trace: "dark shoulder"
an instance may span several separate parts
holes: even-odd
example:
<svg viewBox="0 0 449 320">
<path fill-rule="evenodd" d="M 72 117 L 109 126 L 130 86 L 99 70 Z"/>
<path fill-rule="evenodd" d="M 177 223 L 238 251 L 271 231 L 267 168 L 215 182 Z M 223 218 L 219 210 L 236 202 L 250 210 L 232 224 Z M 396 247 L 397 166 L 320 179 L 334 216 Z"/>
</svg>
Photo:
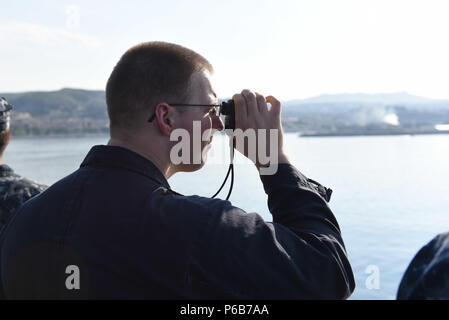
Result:
<svg viewBox="0 0 449 320">
<path fill-rule="evenodd" d="M 15 173 L 11 170 L 6 175 L 4 171 L 0 179 L 0 227 L 5 226 L 12 217 L 15 212 L 27 201 L 44 191 L 47 187 L 34 181 L 21 176 Z"/>
<path fill-rule="evenodd" d="M 171 191 L 164 188 L 161 188 L 154 191 L 160 193 L 160 197 L 154 197 L 154 208 L 164 208 L 164 212 L 173 213 L 176 219 L 185 219 L 184 223 L 188 224 L 192 221 L 202 221 L 207 228 L 214 229 L 219 228 L 221 232 L 235 232 L 244 234 L 252 231 L 259 226 L 265 224 L 263 219 L 258 213 L 248 213 L 242 209 L 233 205 L 230 201 L 217 198 L 211 198 L 195 195 L 185 196 L 171 193 Z"/>
<path fill-rule="evenodd" d="M 408 267 L 401 281 L 398 291 L 397 299 L 449 299 L 449 231 L 438 235 L 418 251 Z"/>
<path fill-rule="evenodd" d="M 190 215 L 205 214 L 209 215 L 211 214 L 228 210 L 232 205 L 229 201 L 213 198 L 204 197 L 196 195 L 183 195 L 172 192 L 171 190 L 164 187 L 158 187 L 153 193 L 151 197 L 154 207 L 164 208 L 169 211 L 180 212 Z"/>
<path fill-rule="evenodd" d="M 11 172 L 10 174 L 2 176 L 0 179 L 0 193 L 3 197 L 18 196 L 26 198 L 32 197 L 44 191 L 48 187 L 35 181 L 24 177 L 18 174 Z"/>
</svg>

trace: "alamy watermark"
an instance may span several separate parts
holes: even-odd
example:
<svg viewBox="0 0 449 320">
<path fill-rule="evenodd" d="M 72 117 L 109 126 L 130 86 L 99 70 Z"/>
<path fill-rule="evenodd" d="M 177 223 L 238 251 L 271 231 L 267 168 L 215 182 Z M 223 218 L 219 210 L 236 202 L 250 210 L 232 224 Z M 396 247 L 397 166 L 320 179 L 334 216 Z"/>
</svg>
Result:
<svg viewBox="0 0 449 320">
<path fill-rule="evenodd" d="M 376 289 L 376 290 L 380 289 L 380 270 L 378 266 L 376 265 L 368 265 L 365 270 L 365 274 L 369 274 L 365 281 L 365 285 L 367 289 L 371 290 Z"/>
<path fill-rule="evenodd" d="M 78 6 L 74 5 L 71 5 L 66 8 L 65 12 L 67 16 L 66 18 L 65 25 L 67 29 L 71 30 L 78 29 L 80 26 L 80 10 Z"/>
<path fill-rule="evenodd" d="M 239 150 L 246 150 L 247 157 L 252 161 L 258 163 L 260 168 L 259 171 L 261 175 L 272 175 L 276 173 L 278 166 L 279 134 L 278 129 L 248 129 L 244 131 L 241 129 L 226 129 L 225 132 L 228 136 L 233 138 L 235 142 L 235 148 Z M 186 129 L 180 128 L 173 130 L 170 135 L 170 141 L 178 141 L 170 150 L 170 159 L 172 163 L 176 165 L 183 164 L 200 164 L 205 162 L 209 148 L 209 144 L 214 133 L 218 130 L 214 129 L 206 129 L 201 135 L 201 121 L 193 121 L 193 127 L 192 134 Z M 204 142 L 209 142 L 205 145 Z M 225 163 L 225 158 L 222 163 Z"/>
<path fill-rule="evenodd" d="M 70 265 L 66 267 L 65 273 L 70 275 L 66 277 L 65 285 L 68 290 L 79 290 L 80 288 L 80 270 L 78 266 L 74 265 Z"/>
</svg>

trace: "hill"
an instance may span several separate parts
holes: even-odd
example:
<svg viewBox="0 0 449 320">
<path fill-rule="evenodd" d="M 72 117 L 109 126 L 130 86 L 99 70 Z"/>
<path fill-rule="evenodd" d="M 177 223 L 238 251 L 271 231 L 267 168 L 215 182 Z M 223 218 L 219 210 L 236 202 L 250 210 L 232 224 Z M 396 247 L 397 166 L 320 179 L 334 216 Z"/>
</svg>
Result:
<svg viewBox="0 0 449 320">
<path fill-rule="evenodd" d="M 435 126 L 439 124 L 449 124 L 449 100 L 433 100 L 401 92 L 384 94 L 365 94 L 361 93 L 325 95 L 299 100 L 283 101 L 283 126 L 286 131 L 299 132 L 303 135 L 351 135 L 441 133 Z M 7 93 L 0 94 L 5 97 L 14 106 L 12 131 L 14 135 L 34 135 L 57 134 L 92 133 L 108 132 L 108 122 L 104 91 L 96 91 L 66 88 L 58 91 L 39 92 Z"/>
<path fill-rule="evenodd" d="M 13 126 L 12 125 L 13 134 L 18 135 L 62 134 L 108 132 L 108 120 L 105 100 L 104 91 L 95 91 L 66 88 L 58 91 L 42 92 L 7 93 L 1 94 L 14 106 L 14 111 L 12 116 Z"/>
</svg>

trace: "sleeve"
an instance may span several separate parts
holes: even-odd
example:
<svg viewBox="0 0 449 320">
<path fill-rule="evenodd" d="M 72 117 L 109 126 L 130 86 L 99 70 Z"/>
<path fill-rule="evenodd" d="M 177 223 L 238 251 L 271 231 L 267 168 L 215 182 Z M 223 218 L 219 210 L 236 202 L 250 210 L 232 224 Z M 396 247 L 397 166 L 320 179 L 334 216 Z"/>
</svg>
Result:
<svg viewBox="0 0 449 320">
<path fill-rule="evenodd" d="M 188 282 L 199 295 L 212 298 L 243 299 L 341 299 L 349 297 L 355 286 L 353 275 L 337 222 L 324 197 L 327 189 L 312 180 L 314 185 L 290 164 L 280 164 L 276 174 L 269 176 L 260 176 L 268 197 L 268 207 L 273 216 L 273 223 L 265 222 L 261 216 L 256 213 L 247 213 L 223 200 L 219 209 L 215 205 L 209 209 L 211 217 L 193 252 L 188 274 Z"/>
</svg>

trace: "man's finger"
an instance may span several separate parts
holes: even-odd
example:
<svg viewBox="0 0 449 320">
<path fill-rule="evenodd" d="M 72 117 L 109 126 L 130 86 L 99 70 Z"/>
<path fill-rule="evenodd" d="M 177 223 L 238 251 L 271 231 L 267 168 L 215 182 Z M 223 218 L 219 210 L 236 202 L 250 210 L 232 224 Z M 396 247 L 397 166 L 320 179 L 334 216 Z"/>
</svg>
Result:
<svg viewBox="0 0 449 320">
<path fill-rule="evenodd" d="M 268 112 L 268 109 L 265 97 L 262 95 L 256 92 L 256 98 L 259 112 L 264 115 Z"/>
<path fill-rule="evenodd" d="M 235 94 L 232 98 L 234 102 L 235 108 L 235 127 L 241 127 L 242 124 L 246 122 L 247 116 L 247 112 L 246 101 L 244 97 L 240 94 Z"/>
<path fill-rule="evenodd" d="M 257 117 L 259 112 L 258 109 L 257 105 L 256 96 L 253 92 L 247 89 L 242 90 L 242 94 L 244 97 L 246 101 L 248 111 L 247 112 L 247 116 L 250 117 Z"/>
</svg>

